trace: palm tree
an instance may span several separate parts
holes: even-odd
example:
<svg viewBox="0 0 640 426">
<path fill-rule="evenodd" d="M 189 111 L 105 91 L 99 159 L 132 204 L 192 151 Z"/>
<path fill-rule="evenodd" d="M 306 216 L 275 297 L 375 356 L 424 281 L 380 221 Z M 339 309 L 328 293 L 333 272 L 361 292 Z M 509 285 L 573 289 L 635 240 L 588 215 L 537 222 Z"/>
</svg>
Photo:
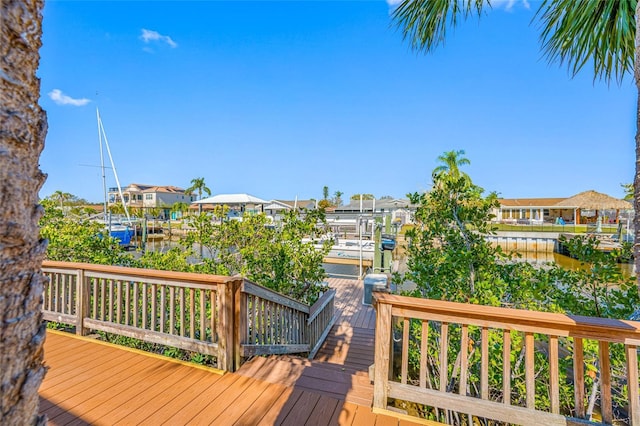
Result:
<svg viewBox="0 0 640 426">
<path fill-rule="evenodd" d="M 184 212 L 188 211 L 189 206 L 187 203 L 181 202 L 177 202 L 172 205 L 171 210 L 173 212 L 184 214 Z"/>
<path fill-rule="evenodd" d="M 345 194 L 344 193 L 340 191 L 335 191 L 334 196 L 334 204 L 337 206 L 341 206 L 343 201 L 342 200 L 341 196 Z"/>
<path fill-rule="evenodd" d="M 327 200 L 329 196 L 329 190 L 328 186 L 323 186 L 323 200 Z"/>
<path fill-rule="evenodd" d="M 40 83 L 36 73 L 39 64 L 42 29 L 43 0 L 3 0 L 0 4 L 0 57 L 4 58 L 0 63 L 0 154 L 0 197 L 3 207 L 0 211 L 0 313 L 0 390 L 0 425 L 44 423 L 44 419 L 38 417 L 38 389 L 45 374 L 42 346 L 45 336 L 45 328 L 42 321 L 43 276 L 41 266 L 47 243 L 40 240 L 38 226 L 41 210 L 37 208 L 39 190 L 47 177 L 39 170 L 39 157 L 42 150 L 47 129 L 46 115 L 39 105 Z"/>
<path fill-rule="evenodd" d="M 74 198 L 72 194 L 58 190 L 57 189 L 49 198 L 60 203 L 60 209 L 63 210 L 64 206 L 65 203 Z"/>
<path fill-rule="evenodd" d="M 542 28 L 541 37 L 542 48 L 549 61 L 567 65 L 573 77 L 588 64 L 592 65 L 594 78 L 603 80 L 609 83 L 613 80 L 620 83 L 625 75 L 633 73 L 640 99 L 640 44 L 640 33 L 635 34 L 640 20 L 640 3 L 636 0 L 544 0 L 540 5 L 534 19 L 539 20 Z M 481 16 L 485 7 L 491 5 L 486 0 L 405 0 L 393 11 L 393 19 L 413 48 L 420 51 L 430 52 L 444 42 L 447 28 L 456 26 L 461 19 L 474 15 Z M 640 101 L 636 108 L 637 124 L 635 141 L 636 149 L 636 170 L 634 179 L 635 237 L 634 253 L 636 270 L 640 271 Z M 638 278 L 640 290 L 640 272 Z"/>
<path fill-rule="evenodd" d="M 198 195 L 198 200 L 202 200 L 202 194 L 203 192 L 210 196 L 212 191 L 206 186 L 204 178 L 195 178 L 191 180 L 191 186 L 185 190 L 185 194 L 190 195 L 197 191 Z M 202 206 L 203 205 L 199 204 L 199 213 L 202 213 Z"/>
<path fill-rule="evenodd" d="M 625 195 L 623 199 L 626 200 L 630 201 L 634 199 L 634 189 L 633 184 L 629 183 L 625 183 L 627 184 L 621 184 L 625 193 Z"/>
<path fill-rule="evenodd" d="M 469 165 L 470 161 L 465 157 L 461 157 L 466 154 L 464 150 L 452 151 L 454 150 L 443 153 L 445 154 L 438 156 L 438 159 L 442 164 L 434 169 L 433 174 L 436 175 L 443 174 L 448 174 L 456 178 L 462 176 L 468 176 L 464 173 L 460 173 L 459 166 L 465 165 Z"/>
</svg>

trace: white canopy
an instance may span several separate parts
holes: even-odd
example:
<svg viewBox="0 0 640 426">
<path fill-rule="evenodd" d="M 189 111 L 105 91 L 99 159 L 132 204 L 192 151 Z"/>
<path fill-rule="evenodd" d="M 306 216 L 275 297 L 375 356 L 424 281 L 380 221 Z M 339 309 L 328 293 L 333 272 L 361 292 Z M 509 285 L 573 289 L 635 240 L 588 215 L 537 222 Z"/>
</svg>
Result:
<svg viewBox="0 0 640 426">
<path fill-rule="evenodd" d="M 201 204 L 224 205 L 252 204 L 265 204 L 269 203 L 269 202 L 253 196 L 248 194 L 219 194 L 214 196 L 202 199 L 194 202 L 193 204 Z"/>
</svg>

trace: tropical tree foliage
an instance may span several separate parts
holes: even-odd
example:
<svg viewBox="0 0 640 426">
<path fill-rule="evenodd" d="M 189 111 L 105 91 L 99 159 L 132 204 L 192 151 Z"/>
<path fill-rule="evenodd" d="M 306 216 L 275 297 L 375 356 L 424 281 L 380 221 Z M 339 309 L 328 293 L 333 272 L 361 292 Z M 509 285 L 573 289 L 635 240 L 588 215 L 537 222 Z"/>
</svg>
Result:
<svg viewBox="0 0 640 426">
<path fill-rule="evenodd" d="M 365 193 L 361 194 L 354 194 L 349 198 L 352 200 L 360 200 L 360 199 L 362 195 L 362 200 L 372 200 L 375 198 L 373 194 L 368 193 Z"/>
<path fill-rule="evenodd" d="M 620 83 L 624 76 L 633 73 L 640 95 L 640 60 L 636 60 L 640 52 L 638 48 L 640 41 L 636 41 L 636 28 L 640 19 L 640 4 L 635 0 L 544 0 L 540 5 L 535 17 L 541 28 L 541 42 L 543 51 L 549 61 L 565 64 L 574 77 L 587 65 L 591 66 L 594 79 L 602 79 L 608 83 L 614 80 Z M 429 53 L 445 42 L 447 29 L 455 27 L 460 21 L 473 16 L 481 16 L 485 7 L 491 6 L 489 1 L 479 0 L 405 0 L 393 11 L 393 18 L 412 48 Z M 640 241 L 640 126 L 636 128 L 636 171 L 634 181 L 635 241 Z M 640 270 L 640 243 L 634 246 L 636 270 Z M 636 108 L 637 123 L 640 123 L 640 104 Z"/>
<path fill-rule="evenodd" d="M 625 194 L 624 199 L 625 200 L 632 201 L 634 198 L 634 191 L 633 184 L 627 183 L 629 184 L 621 184 Z"/>
<path fill-rule="evenodd" d="M 202 178 L 195 178 L 191 180 L 191 186 L 185 190 L 185 194 L 189 195 L 197 193 L 198 195 L 198 200 L 202 199 L 202 194 L 204 193 L 210 196 L 211 192 L 210 188 L 205 184 L 205 179 L 201 177 Z"/>
<path fill-rule="evenodd" d="M 326 242 L 324 250 L 316 250 L 311 242 L 302 241 L 304 237 L 314 234 L 318 223 L 324 220 L 323 210 L 313 210 L 302 216 L 297 212 L 286 212 L 281 224 L 272 225 L 264 214 L 246 215 L 241 220 L 224 220 L 218 224 L 214 223 L 208 215 L 202 214 L 191 218 L 190 226 L 195 229 L 188 237 L 186 246 L 201 245 L 206 248 L 200 267 L 208 272 L 228 275 L 241 274 L 255 282 L 302 301 L 313 303 L 321 290 L 317 285 L 324 279 L 325 273 L 322 267 L 322 260 L 330 248 L 330 243 Z"/>
<path fill-rule="evenodd" d="M 483 195 L 483 190 L 473 183 L 471 177 L 452 165 L 460 165 L 461 151 L 452 151 L 438 158 L 443 164 L 434 170 L 432 189 L 426 193 L 408 195 L 418 205 L 415 215 L 415 227 L 406 233 L 409 240 L 407 250 L 409 271 L 405 277 L 395 277 L 402 283 L 406 278 L 416 283 L 416 288 L 410 295 L 427 298 L 601 317 L 628 318 L 640 302 L 633 278 L 624 277 L 616 263 L 616 257 L 630 256 L 630 246 L 611 256 L 597 250 L 598 241 L 593 238 L 564 241 L 569 250 L 583 265 L 579 270 L 567 270 L 551 265 L 537 267 L 507 255 L 487 242 L 483 236 L 492 233 L 490 210 L 498 205 L 495 194 Z M 536 397 L 536 407 L 546 409 L 549 405 L 545 390 L 549 383 L 549 363 L 545 353 L 536 352 L 536 386 L 541 390 Z M 437 324 L 429 323 L 431 328 L 428 363 L 432 387 L 437 388 L 440 364 L 436 341 L 440 333 Z M 522 380 L 524 372 L 522 362 L 513 363 L 511 403 L 523 405 L 527 393 Z M 491 329 L 489 336 L 491 371 L 501 372 L 501 332 Z M 413 338 L 410 344 L 410 365 L 415 378 L 419 371 L 421 324 L 417 322 L 412 327 Z M 448 366 L 458 365 L 460 354 L 459 329 L 453 324 L 450 329 Z M 470 327 L 469 365 L 479 365 L 480 329 Z M 611 348 L 612 367 L 616 377 L 625 377 L 623 347 Z M 560 398 L 564 413 L 569 414 L 573 407 L 572 390 L 563 376 L 561 380 Z M 511 359 L 522 360 L 525 354 L 521 334 L 513 332 Z M 597 372 L 598 354 L 597 344 L 585 347 L 586 367 Z M 502 400 L 501 373 L 489 377 L 491 395 L 497 402 Z M 479 371 L 473 367 L 470 372 L 466 394 L 478 396 Z M 443 421 L 442 413 L 427 407 L 415 407 L 422 416 Z M 591 398 L 595 398 L 600 378 L 594 374 L 586 378 L 587 386 L 592 389 Z M 613 396 L 618 407 L 623 407 L 626 395 L 623 383 L 618 382 L 620 392 Z M 449 388 L 455 389 L 461 383 L 453 371 Z M 561 375 L 565 376 L 571 365 L 561 359 Z"/>
<path fill-rule="evenodd" d="M 110 237 L 102 224 L 85 219 L 65 217 L 54 200 L 42 200 L 45 213 L 40 221 L 40 236 L 48 242 L 46 258 L 52 260 L 126 266 L 134 263 L 133 258 L 125 252 L 116 239 Z"/>
<path fill-rule="evenodd" d="M 500 276 L 495 269 L 498 260 L 504 257 L 501 251 L 489 245 L 484 238 L 485 234 L 492 232 L 489 222 L 491 209 L 499 206 L 496 194 L 483 195 L 484 190 L 474 184 L 469 176 L 459 171 L 458 166 L 470 161 L 458 157 L 462 152 L 452 151 L 438 158 L 444 163 L 433 171 L 433 188 L 430 192 L 409 194 L 412 203 L 418 205 L 415 215 L 415 227 L 407 232 L 410 243 L 408 249 L 408 267 L 410 271 L 410 279 L 418 284 L 420 296 L 454 301 L 497 304 L 500 300 L 491 300 L 495 295 L 495 279 Z M 486 289 L 492 289 L 489 294 L 485 294 Z M 445 280 L 448 286 L 441 285 Z"/>
<path fill-rule="evenodd" d="M 342 197 L 344 194 L 343 192 L 339 191 L 335 191 L 334 194 L 334 198 L 333 202 L 335 206 L 341 206 L 343 203 Z"/>
</svg>

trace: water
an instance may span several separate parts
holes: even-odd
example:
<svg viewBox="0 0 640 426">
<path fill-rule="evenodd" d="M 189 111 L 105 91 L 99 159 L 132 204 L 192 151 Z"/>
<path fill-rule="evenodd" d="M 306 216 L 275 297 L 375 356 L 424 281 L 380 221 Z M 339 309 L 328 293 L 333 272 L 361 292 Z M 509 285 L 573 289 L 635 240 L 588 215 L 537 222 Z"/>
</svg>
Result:
<svg viewBox="0 0 640 426">
<path fill-rule="evenodd" d="M 559 253 L 551 252 L 526 252 L 524 253 L 519 253 L 518 261 L 526 261 L 535 265 L 541 266 L 548 263 L 555 264 L 565 269 L 572 270 L 577 270 L 586 267 L 580 261 Z M 357 279 L 359 271 L 359 267 L 354 265 L 323 264 L 324 269 L 330 277 L 350 277 Z M 630 263 L 628 264 L 618 264 L 625 277 L 630 277 L 634 275 L 634 264 Z M 399 266 L 400 272 L 406 272 L 406 260 L 402 259 Z M 363 273 L 367 273 L 366 267 Z"/>
</svg>

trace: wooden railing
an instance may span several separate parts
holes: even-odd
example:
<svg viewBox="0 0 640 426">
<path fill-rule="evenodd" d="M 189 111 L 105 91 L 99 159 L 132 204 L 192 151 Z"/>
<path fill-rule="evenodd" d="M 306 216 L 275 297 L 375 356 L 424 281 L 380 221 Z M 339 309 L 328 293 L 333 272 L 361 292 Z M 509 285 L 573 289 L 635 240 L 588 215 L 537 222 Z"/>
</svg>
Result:
<svg viewBox="0 0 640 426">
<path fill-rule="evenodd" d="M 241 349 L 240 356 L 245 357 L 259 355 L 309 352 L 312 358 L 323 332 L 326 336 L 334 321 L 333 308 L 335 290 L 331 289 L 325 292 L 319 300 L 311 307 L 288 297 L 245 280 L 241 289 L 240 308 L 247 314 L 237 317 L 246 324 L 240 324 L 237 328 L 242 334 L 239 338 Z"/>
<path fill-rule="evenodd" d="M 638 364 L 638 347 L 640 343 L 640 322 L 563 315 L 404 297 L 375 292 L 374 296 L 377 313 L 376 324 L 374 379 L 374 408 L 386 408 L 390 398 L 427 406 L 439 413 L 438 420 L 459 423 L 463 419 L 482 418 L 514 424 L 593 424 L 585 420 L 588 393 L 594 394 L 593 378 L 598 378 L 600 388 L 599 410 L 603 423 L 611 424 L 613 420 L 612 392 L 627 389 L 627 399 L 618 410 L 624 412 L 629 424 L 640 425 L 640 406 Z M 573 388 L 573 407 L 570 413 L 561 414 L 560 386 Z M 618 345 L 615 352 L 624 354 L 623 373 L 612 375 L 612 345 Z M 489 388 L 490 378 L 502 388 Z M 452 342 L 460 350 L 451 354 Z M 515 387 L 524 394 L 516 399 Z M 586 386 L 584 378 L 588 376 L 592 386 Z M 595 359 L 584 358 L 587 353 L 592 353 Z M 516 370 L 525 372 L 522 376 L 516 375 Z M 512 366 L 514 351 L 517 355 Z M 473 372 L 474 382 L 470 383 Z"/>
<path fill-rule="evenodd" d="M 97 330 L 200 353 L 216 357 L 218 368 L 232 372 L 240 366 L 244 357 L 261 354 L 288 353 L 309 353 L 318 347 L 333 323 L 333 310 L 334 290 L 327 291 L 314 306 L 310 307 L 239 277 L 233 277 L 76 263 L 45 261 L 42 270 L 49 279 L 45 285 L 43 315 L 45 320 L 69 324 L 75 327 L 77 334 L 85 335 L 90 330 Z"/>
</svg>

